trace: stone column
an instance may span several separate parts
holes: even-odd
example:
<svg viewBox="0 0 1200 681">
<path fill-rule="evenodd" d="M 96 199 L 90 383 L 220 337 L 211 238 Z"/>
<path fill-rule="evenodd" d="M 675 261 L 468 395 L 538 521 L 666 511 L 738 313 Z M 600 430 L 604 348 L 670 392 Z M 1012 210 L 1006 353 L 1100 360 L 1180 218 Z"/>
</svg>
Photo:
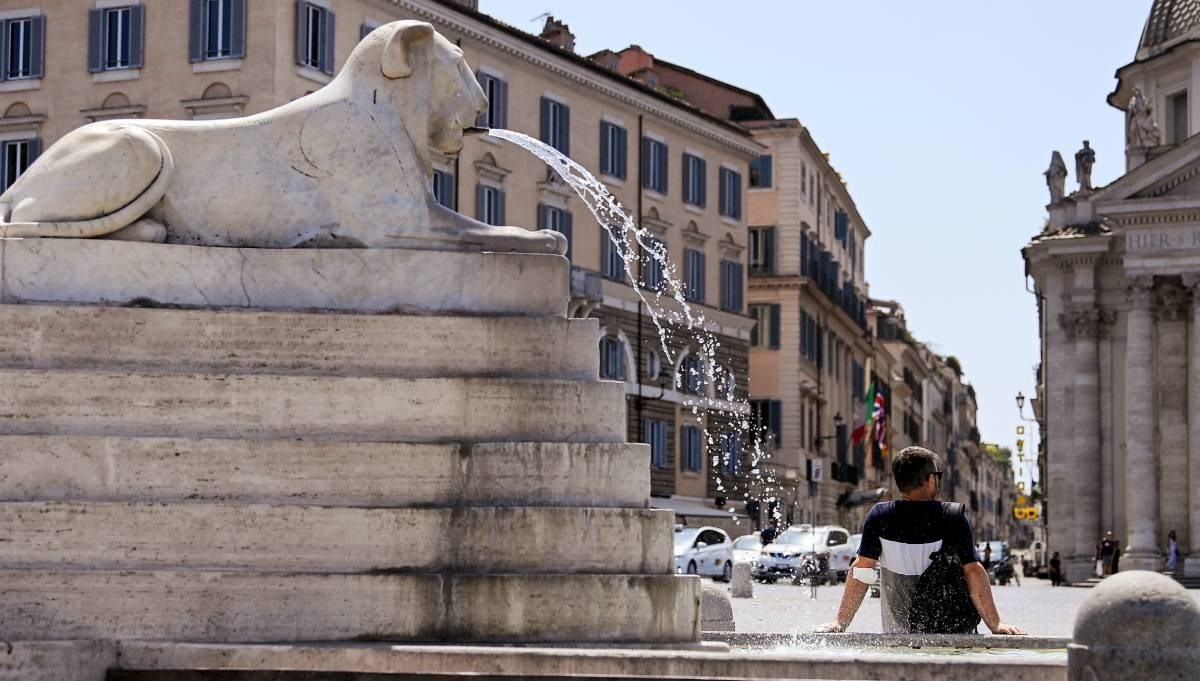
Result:
<svg viewBox="0 0 1200 681">
<path fill-rule="evenodd" d="M 1073 345 L 1073 370 L 1074 402 L 1071 416 L 1072 436 L 1071 485 L 1075 492 L 1071 499 L 1075 517 L 1072 555 L 1067 565 L 1067 579 L 1072 582 L 1084 580 L 1094 572 L 1094 547 L 1102 531 L 1100 527 L 1101 461 L 1098 339 L 1113 319 L 1114 313 L 1089 306 L 1080 306 L 1068 310 L 1062 317 L 1061 321 Z"/>
<path fill-rule="evenodd" d="M 1200 273 L 1183 274 L 1183 285 L 1191 291 L 1193 312 L 1189 327 L 1188 352 L 1188 514 L 1189 521 L 1188 542 L 1189 552 L 1184 560 L 1184 575 L 1190 577 L 1200 577 Z"/>
<path fill-rule="evenodd" d="M 1126 370 L 1125 376 L 1127 425 L 1126 486 L 1126 513 L 1129 530 L 1121 563 L 1122 569 L 1141 569 L 1156 570 L 1160 568 L 1157 463 L 1155 451 L 1153 320 L 1152 316 L 1153 276 L 1138 276 L 1128 280 L 1128 298 L 1130 305 L 1127 317 Z"/>
<path fill-rule="evenodd" d="M 1190 303 L 1185 290 L 1180 286 L 1165 282 L 1159 285 L 1156 292 L 1155 320 L 1156 324 L 1156 417 L 1158 436 L 1155 449 L 1158 466 L 1159 494 L 1159 530 L 1158 545 L 1165 551 L 1167 547 L 1166 533 L 1174 529 L 1178 537 L 1180 556 L 1184 555 L 1190 545 L 1189 528 L 1189 500 L 1188 365 L 1188 321 Z"/>
</svg>

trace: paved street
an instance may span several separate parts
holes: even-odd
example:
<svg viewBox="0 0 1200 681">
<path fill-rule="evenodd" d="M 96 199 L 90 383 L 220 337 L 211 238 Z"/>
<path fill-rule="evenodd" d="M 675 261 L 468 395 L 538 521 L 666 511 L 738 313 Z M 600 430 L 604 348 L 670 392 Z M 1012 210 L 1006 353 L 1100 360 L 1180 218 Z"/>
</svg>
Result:
<svg viewBox="0 0 1200 681">
<path fill-rule="evenodd" d="M 741 632 L 783 633 L 811 631 L 815 626 L 833 619 L 844 585 L 819 587 L 817 599 L 810 599 L 808 588 L 782 584 L 766 585 L 755 583 L 753 599 L 732 599 L 736 628 Z M 993 593 L 1002 617 L 1007 621 L 1023 627 L 1032 635 L 1055 636 L 1070 636 L 1078 608 L 1091 590 L 1076 588 L 1052 588 L 1046 580 L 1024 579 L 1021 586 L 993 587 Z M 849 631 L 876 633 L 881 632 L 880 599 L 867 597 Z M 1200 601 L 1200 590 L 1192 590 L 1191 594 Z"/>
</svg>

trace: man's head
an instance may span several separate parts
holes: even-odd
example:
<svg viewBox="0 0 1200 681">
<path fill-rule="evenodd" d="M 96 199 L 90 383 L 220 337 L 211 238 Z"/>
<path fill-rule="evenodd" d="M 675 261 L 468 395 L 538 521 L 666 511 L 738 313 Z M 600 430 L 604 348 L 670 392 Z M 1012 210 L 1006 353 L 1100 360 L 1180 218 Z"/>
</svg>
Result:
<svg viewBox="0 0 1200 681">
<path fill-rule="evenodd" d="M 1112 531 L 1110 530 L 1109 530 L 1105 532 L 1105 539 L 1112 540 L 1114 535 Z"/>
<path fill-rule="evenodd" d="M 911 446 L 900 451 L 892 461 L 892 473 L 900 492 L 905 495 L 917 493 L 920 497 L 926 494 L 932 499 L 941 481 L 942 472 L 939 455 L 923 447 Z"/>
</svg>

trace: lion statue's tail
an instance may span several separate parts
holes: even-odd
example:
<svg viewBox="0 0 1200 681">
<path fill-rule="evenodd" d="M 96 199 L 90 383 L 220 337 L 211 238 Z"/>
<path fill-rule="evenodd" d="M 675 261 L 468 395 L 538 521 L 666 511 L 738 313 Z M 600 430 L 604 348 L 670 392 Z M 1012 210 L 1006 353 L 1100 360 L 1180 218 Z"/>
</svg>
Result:
<svg viewBox="0 0 1200 681">
<path fill-rule="evenodd" d="M 108 214 L 93 219 L 61 222 L 6 222 L 6 216 L 11 215 L 11 205 L 0 202 L 0 238 L 31 237 L 86 238 L 103 236 L 129 226 L 142 217 L 163 198 L 170 184 L 175 168 L 172 154 L 166 144 L 156 135 L 148 131 L 142 131 L 152 137 L 158 148 L 160 159 L 160 169 L 155 178 L 145 190 L 120 209 Z"/>
</svg>

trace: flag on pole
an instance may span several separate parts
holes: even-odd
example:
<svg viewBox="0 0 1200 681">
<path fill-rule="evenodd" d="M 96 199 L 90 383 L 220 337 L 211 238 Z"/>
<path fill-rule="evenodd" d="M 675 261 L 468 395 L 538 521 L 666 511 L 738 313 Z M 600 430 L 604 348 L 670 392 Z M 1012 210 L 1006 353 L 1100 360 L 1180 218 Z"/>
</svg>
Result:
<svg viewBox="0 0 1200 681">
<path fill-rule="evenodd" d="M 880 453 L 886 453 L 889 449 L 887 433 L 888 427 L 887 421 L 888 421 L 885 396 L 881 393 L 875 395 L 872 415 L 875 427 L 875 432 L 874 434 L 878 449 Z"/>
<path fill-rule="evenodd" d="M 876 398 L 875 387 L 873 381 L 868 390 L 863 407 L 863 413 L 861 419 L 856 419 L 855 426 L 852 435 L 852 443 L 856 445 L 860 444 L 867 436 L 874 422 L 874 417 L 875 411 L 874 406 Z"/>
</svg>

